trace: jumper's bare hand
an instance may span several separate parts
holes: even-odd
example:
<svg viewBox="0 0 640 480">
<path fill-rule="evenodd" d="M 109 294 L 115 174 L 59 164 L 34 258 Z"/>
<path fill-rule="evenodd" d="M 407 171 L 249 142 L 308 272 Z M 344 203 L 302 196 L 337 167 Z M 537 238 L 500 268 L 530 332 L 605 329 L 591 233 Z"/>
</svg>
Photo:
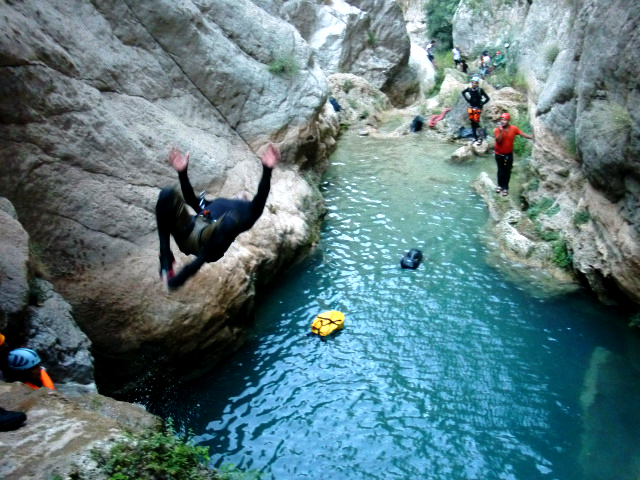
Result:
<svg viewBox="0 0 640 480">
<path fill-rule="evenodd" d="M 183 155 L 177 147 L 173 147 L 169 153 L 169 162 L 177 172 L 181 172 L 186 170 L 188 166 L 189 162 L 189 152 Z"/>
<path fill-rule="evenodd" d="M 279 149 L 273 143 L 269 143 L 268 145 L 261 155 L 261 161 L 264 166 L 268 168 L 274 168 L 279 160 L 280 160 L 281 156 Z"/>
</svg>

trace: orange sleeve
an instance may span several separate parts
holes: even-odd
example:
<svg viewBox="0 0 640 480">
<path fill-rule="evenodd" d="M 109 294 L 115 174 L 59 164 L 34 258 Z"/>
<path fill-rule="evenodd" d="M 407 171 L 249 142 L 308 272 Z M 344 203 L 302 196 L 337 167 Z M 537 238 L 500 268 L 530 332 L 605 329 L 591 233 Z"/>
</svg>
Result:
<svg viewBox="0 0 640 480">
<path fill-rule="evenodd" d="M 56 390 L 55 389 L 54 385 L 51 379 L 47 373 L 44 368 L 41 368 L 41 381 L 43 386 L 52 390 Z"/>
</svg>

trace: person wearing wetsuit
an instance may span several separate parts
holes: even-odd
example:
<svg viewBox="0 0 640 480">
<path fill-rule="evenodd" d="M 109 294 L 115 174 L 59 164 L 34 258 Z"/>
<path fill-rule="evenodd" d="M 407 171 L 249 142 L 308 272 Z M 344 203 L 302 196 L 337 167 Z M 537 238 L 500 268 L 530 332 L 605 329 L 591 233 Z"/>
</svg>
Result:
<svg viewBox="0 0 640 480">
<path fill-rule="evenodd" d="M 472 79 L 471 87 L 468 87 L 462 91 L 462 96 L 469 103 L 468 113 L 474 140 L 479 146 L 482 142 L 482 138 L 478 138 L 478 131 L 480 124 L 480 119 L 483 107 L 490 99 L 486 93 L 479 85 L 479 76 L 473 76 Z"/>
<path fill-rule="evenodd" d="M 170 151 L 169 161 L 178 173 L 182 195 L 174 188 L 165 188 L 160 192 L 156 206 L 156 216 L 160 247 L 160 274 L 168 289 L 178 289 L 206 263 L 215 262 L 221 258 L 239 234 L 250 229 L 262 214 L 269 193 L 272 170 L 280 158 L 280 153 L 275 145 L 269 144 L 261 156 L 263 170 L 257 193 L 252 200 L 220 198 L 207 202 L 202 195 L 198 201 L 187 174 L 190 153 L 182 154 L 176 147 Z M 173 268 L 174 257 L 170 248 L 170 234 L 184 254 L 197 256 L 192 262 L 186 265 L 175 275 Z M 187 209 L 187 204 L 198 214 L 194 216 Z"/>
</svg>

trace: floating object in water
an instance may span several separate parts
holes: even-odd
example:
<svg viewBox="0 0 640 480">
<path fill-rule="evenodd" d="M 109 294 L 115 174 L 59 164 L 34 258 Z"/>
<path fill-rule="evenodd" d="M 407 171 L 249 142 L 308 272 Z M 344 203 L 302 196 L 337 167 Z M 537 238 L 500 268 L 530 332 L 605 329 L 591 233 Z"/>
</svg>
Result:
<svg viewBox="0 0 640 480">
<path fill-rule="evenodd" d="M 416 269 L 422 261 L 423 256 L 422 252 L 418 249 L 410 249 L 407 253 L 402 259 L 400 263 L 402 268 Z"/>
<path fill-rule="evenodd" d="M 312 333 L 322 336 L 327 336 L 334 332 L 343 328 L 345 317 L 343 313 L 338 311 L 327 311 L 318 315 L 314 320 L 311 326 Z"/>
</svg>

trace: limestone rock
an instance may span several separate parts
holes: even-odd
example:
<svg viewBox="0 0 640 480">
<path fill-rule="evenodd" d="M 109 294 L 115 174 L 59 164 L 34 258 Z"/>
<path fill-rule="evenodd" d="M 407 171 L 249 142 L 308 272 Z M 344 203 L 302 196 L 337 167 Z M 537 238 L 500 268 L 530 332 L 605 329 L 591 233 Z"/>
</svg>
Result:
<svg viewBox="0 0 640 480">
<path fill-rule="evenodd" d="M 7 279 L 0 283 L 0 315 L 3 320 L 0 331 L 7 336 L 7 342 L 12 348 L 27 347 L 36 350 L 55 383 L 72 382 L 83 384 L 93 384 L 93 359 L 90 353 L 90 343 L 87 337 L 77 326 L 71 312 L 71 306 L 55 291 L 50 283 L 34 276 L 29 265 L 39 262 L 29 258 L 29 238 L 15 216 L 12 205 L 3 198 L 0 219 L 4 224 L 0 234 L 0 250 L 3 250 L 0 262 L 0 279 Z"/>
<path fill-rule="evenodd" d="M 15 210 L 8 200 L 0 197 L 1 202 L 0 213 L 0 332 L 5 332 L 8 324 L 8 316 L 20 312 L 25 306 L 29 296 L 28 273 L 29 252 L 28 241 L 28 235 L 16 218 Z"/>
<path fill-rule="evenodd" d="M 539 179 L 537 186 L 524 192 L 526 203 L 532 204 L 544 197 L 560 199 L 565 225 L 559 225 L 558 218 L 541 218 L 544 228 L 558 228 L 574 257 L 574 267 L 586 277 L 594 291 L 603 299 L 624 295 L 634 301 L 640 303 L 640 167 L 637 161 L 640 150 L 640 119 L 635 111 L 640 99 L 637 83 L 640 61 L 636 53 L 639 47 L 640 4 L 630 0 L 607 2 L 592 0 L 559 8 L 553 1 L 517 2 L 510 7 L 492 8 L 496 2 L 478 3 L 464 0 L 453 19 L 455 42 L 468 50 L 510 42 L 507 60 L 512 66 L 517 66 L 528 85 L 530 121 L 536 137 L 531 163 L 534 176 Z M 494 119 L 502 108 L 513 113 L 514 98 L 503 98 L 500 90 L 492 94 L 484 115 Z M 577 227 L 571 217 L 589 214 L 589 226 Z"/>
<path fill-rule="evenodd" d="M 10 410 L 26 412 L 27 422 L 17 430 L 2 433 L 0 441 L 0 477 L 6 480 L 38 479 L 53 478 L 57 475 L 67 478 L 74 472 L 74 465 L 81 466 L 84 473 L 96 467 L 90 453 L 93 448 L 107 448 L 114 439 L 123 438 L 127 430 L 137 430 L 157 426 L 158 419 L 140 407 L 118 401 L 96 394 L 85 393 L 82 397 L 72 398 L 45 388 L 34 390 L 20 383 L 9 384 L 0 382 L 0 407 Z"/>
<path fill-rule="evenodd" d="M 340 122 L 347 125 L 361 125 L 369 123 L 376 127 L 376 115 L 390 108 L 391 104 L 385 94 L 373 86 L 365 79 L 352 74 L 333 74 L 328 77 L 328 81 L 333 95 L 343 109 L 340 113 Z"/>
<path fill-rule="evenodd" d="M 326 74 L 350 73 L 364 78 L 375 87 L 386 92 L 396 88 L 397 76 L 407 64 L 410 51 L 410 43 L 401 9 L 393 0 L 342 0 L 335 2 L 297 0 L 283 3 L 279 9 L 283 17 L 296 27 L 302 36 L 314 50 L 320 66 Z"/>
<path fill-rule="evenodd" d="M 0 37 L 0 62 L 4 67 L 0 82 L 0 152 L 2 163 L 0 194 L 11 200 L 53 287 L 72 305 L 74 318 L 91 340 L 97 374 L 108 392 L 147 371 L 149 365 L 183 368 L 184 358 L 193 356 L 201 362 L 188 371 L 193 374 L 214 364 L 241 345 L 256 289 L 314 246 L 324 208 L 316 181 L 337 133 L 337 123 L 324 114 L 328 91 L 326 79 L 313 58 L 313 51 L 294 27 L 249 1 L 172 2 L 107 0 L 103 2 L 29 0 L 0 4 L 0 26 L 12 34 Z M 205 266 L 179 293 L 164 294 L 158 275 L 158 242 L 153 211 L 160 187 L 177 184 L 177 176 L 165 159 L 172 145 L 191 152 L 190 178 L 196 190 L 207 190 L 210 196 L 233 196 L 242 191 L 254 193 L 262 170 L 254 150 L 270 139 L 280 144 L 284 159 L 273 175 L 272 188 L 264 214 L 250 232 L 242 234 L 220 262 Z M 191 259 L 176 255 L 181 263 Z"/>
<path fill-rule="evenodd" d="M 54 382 L 73 382 L 81 384 L 90 384 L 94 383 L 93 368 L 93 358 L 90 353 L 91 344 L 88 338 L 77 326 L 72 315 L 71 306 L 58 294 L 54 291 L 50 283 L 40 279 L 33 279 L 32 288 L 38 295 L 38 305 L 29 306 L 25 323 L 26 335 L 25 345 L 37 351 Z"/>
</svg>

